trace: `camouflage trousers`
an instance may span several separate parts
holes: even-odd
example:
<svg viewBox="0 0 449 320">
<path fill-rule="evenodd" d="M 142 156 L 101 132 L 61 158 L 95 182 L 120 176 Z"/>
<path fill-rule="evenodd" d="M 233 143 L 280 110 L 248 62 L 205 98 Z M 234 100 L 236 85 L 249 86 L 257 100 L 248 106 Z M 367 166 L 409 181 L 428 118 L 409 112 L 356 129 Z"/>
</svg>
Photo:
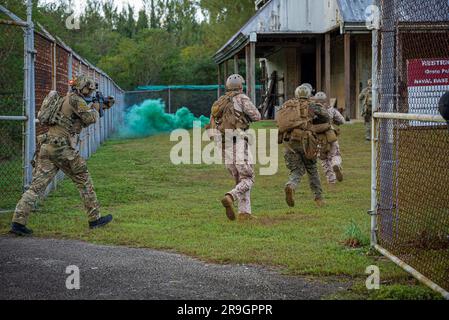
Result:
<svg viewBox="0 0 449 320">
<path fill-rule="evenodd" d="M 290 170 L 289 181 L 287 182 L 287 186 L 291 186 L 294 190 L 299 185 L 303 176 L 307 173 L 309 178 L 309 182 L 310 188 L 314 194 L 316 199 L 322 199 L 322 188 L 317 166 L 317 160 L 310 160 L 306 158 L 303 148 L 298 144 L 294 143 L 290 143 L 288 148 L 285 149 L 284 156 L 287 168 Z"/>
<path fill-rule="evenodd" d="M 321 157 L 322 164 L 328 183 L 332 184 L 336 183 L 337 178 L 333 168 L 337 166 L 341 167 L 342 163 L 342 159 L 339 144 L 337 140 L 336 142 L 332 143 L 331 146 L 330 151 L 325 155 Z"/>
<path fill-rule="evenodd" d="M 250 154 L 248 154 L 248 146 L 246 142 L 243 142 L 244 146 L 242 148 L 245 150 L 244 161 L 237 160 L 236 152 L 236 146 L 234 145 L 232 150 L 227 150 L 223 149 L 223 158 L 225 161 L 226 168 L 233 178 L 235 182 L 235 186 L 232 190 L 228 192 L 238 204 L 239 213 L 243 213 L 252 214 L 251 201 L 251 190 L 255 180 L 255 173 L 254 166 L 252 163 L 252 158 Z"/>
<path fill-rule="evenodd" d="M 372 140 L 371 139 L 372 121 L 372 119 L 370 118 L 366 119 L 365 120 L 365 139 L 368 141 Z"/>
<path fill-rule="evenodd" d="M 85 160 L 81 158 L 78 152 L 69 146 L 60 146 L 47 144 L 43 144 L 38 155 L 36 166 L 33 175 L 33 179 L 30 187 L 23 195 L 21 199 L 18 203 L 13 218 L 13 222 L 26 225 L 31 212 L 39 198 L 42 197 L 46 189 L 58 172 L 60 170 L 74 182 L 78 188 L 90 221 L 95 221 L 100 217 L 99 206 L 92 182 Z"/>
</svg>

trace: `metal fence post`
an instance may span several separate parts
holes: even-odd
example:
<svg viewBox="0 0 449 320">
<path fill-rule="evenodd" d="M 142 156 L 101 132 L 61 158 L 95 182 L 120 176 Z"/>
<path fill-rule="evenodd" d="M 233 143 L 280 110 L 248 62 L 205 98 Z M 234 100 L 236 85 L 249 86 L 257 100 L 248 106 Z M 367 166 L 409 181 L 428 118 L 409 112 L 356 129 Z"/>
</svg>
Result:
<svg viewBox="0 0 449 320">
<path fill-rule="evenodd" d="M 370 211 L 371 219 L 371 246 L 374 247 L 377 243 L 377 135 L 376 131 L 377 125 L 377 119 L 371 115 L 372 120 L 371 141 L 371 154 L 372 152 L 371 161 L 371 207 Z M 378 98 L 378 30 L 375 28 L 372 32 L 372 45 L 373 49 L 372 56 L 372 113 L 377 112 Z"/>
<path fill-rule="evenodd" d="M 34 46 L 34 25 L 32 21 L 32 0 L 27 0 L 27 24 L 25 36 L 25 68 L 24 76 L 25 112 L 27 119 L 25 126 L 25 139 L 24 162 L 24 187 L 26 190 L 30 186 L 32 179 L 32 169 L 31 162 L 34 156 L 36 146 L 35 141 L 36 141 L 35 114 L 35 88 L 34 83 L 35 79 L 34 68 L 35 53 Z"/>
</svg>

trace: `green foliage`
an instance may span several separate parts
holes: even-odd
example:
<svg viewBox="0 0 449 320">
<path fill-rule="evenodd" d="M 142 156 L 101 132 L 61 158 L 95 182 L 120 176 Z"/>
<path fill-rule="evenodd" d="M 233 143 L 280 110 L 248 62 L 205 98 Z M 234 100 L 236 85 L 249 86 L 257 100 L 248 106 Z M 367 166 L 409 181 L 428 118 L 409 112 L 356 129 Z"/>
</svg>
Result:
<svg viewBox="0 0 449 320">
<path fill-rule="evenodd" d="M 132 90 L 138 85 L 165 84 L 216 84 L 216 67 L 212 59 L 213 54 L 254 14 L 254 0 L 233 1 L 235 0 L 146 0 L 144 9 L 136 13 L 130 5 L 126 6 L 119 12 L 113 0 L 87 0 L 85 10 L 80 15 L 80 30 L 70 30 L 66 28 L 66 20 L 70 14 L 70 0 L 62 0 L 51 4 L 35 1 L 33 11 L 34 21 L 40 23 L 51 33 L 58 36 L 82 56 L 105 71 L 125 89 Z M 23 1 L 5 0 L 1 3 L 24 20 L 26 9 Z M 13 71 L 20 78 L 22 70 L 14 67 Z M 0 33 L 0 42 L 6 38 Z"/>
<path fill-rule="evenodd" d="M 393 285 L 389 286 L 381 286 L 380 290 L 373 291 L 369 297 L 370 300 L 443 300 L 443 297 L 439 294 L 426 287 L 422 286 L 414 285 Z"/>
<path fill-rule="evenodd" d="M 366 236 L 365 236 L 355 220 L 351 219 L 350 223 L 347 227 L 345 231 L 345 245 L 349 246 L 350 247 L 359 247 L 368 244 L 368 240 Z"/>
</svg>

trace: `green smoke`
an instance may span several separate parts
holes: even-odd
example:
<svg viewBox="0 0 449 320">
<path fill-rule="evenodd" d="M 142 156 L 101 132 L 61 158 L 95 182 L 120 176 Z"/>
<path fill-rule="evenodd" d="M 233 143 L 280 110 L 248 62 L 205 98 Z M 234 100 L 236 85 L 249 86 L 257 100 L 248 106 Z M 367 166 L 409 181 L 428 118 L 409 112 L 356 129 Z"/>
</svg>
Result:
<svg viewBox="0 0 449 320">
<path fill-rule="evenodd" d="M 165 112 L 165 106 L 162 100 L 145 100 L 142 104 L 133 106 L 126 112 L 124 124 L 119 131 L 119 137 L 124 138 L 135 138 L 146 137 L 162 133 L 167 133 L 177 129 L 192 129 L 194 125 L 194 121 L 201 123 L 201 128 L 209 124 L 209 118 L 202 116 L 198 118 L 194 116 L 190 110 L 185 107 L 181 108 L 174 114 L 169 114 Z"/>
</svg>

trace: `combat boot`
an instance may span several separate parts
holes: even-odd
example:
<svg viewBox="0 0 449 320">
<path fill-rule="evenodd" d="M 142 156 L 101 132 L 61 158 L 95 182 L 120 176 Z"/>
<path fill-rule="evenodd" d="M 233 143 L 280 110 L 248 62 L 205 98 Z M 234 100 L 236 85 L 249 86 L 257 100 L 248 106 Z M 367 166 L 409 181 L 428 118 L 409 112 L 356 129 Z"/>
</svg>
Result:
<svg viewBox="0 0 449 320">
<path fill-rule="evenodd" d="M 234 200 L 232 196 L 233 195 L 227 194 L 222 200 L 222 205 L 225 207 L 226 211 L 226 216 L 227 216 L 229 220 L 233 221 L 237 218 L 236 217 L 233 205 L 234 205 Z"/>
<path fill-rule="evenodd" d="M 295 205 L 295 198 L 294 200 L 295 190 L 289 185 L 285 187 L 286 202 L 288 205 L 288 206 L 293 208 Z"/>
<path fill-rule="evenodd" d="M 10 233 L 19 236 L 30 236 L 33 234 L 33 230 L 32 230 L 21 224 L 17 223 L 12 223 Z"/>
<path fill-rule="evenodd" d="M 252 215 L 253 214 L 244 213 L 239 213 L 238 218 L 239 221 L 247 221 L 256 219 L 257 218 Z"/>
<path fill-rule="evenodd" d="M 341 166 L 335 165 L 333 168 L 335 174 L 337 179 L 337 181 L 342 182 L 343 180 L 343 175 Z"/>
<path fill-rule="evenodd" d="M 94 229 L 103 227 L 110 223 L 113 219 L 113 217 L 112 215 L 108 215 L 103 217 L 102 217 L 95 221 L 91 222 L 89 222 L 89 225 L 90 229 Z"/>
<path fill-rule="evenodd" d="M 320 208 L 324 207 L 325 205 L 325 203 L 323 199 L 321 198 L 315 198 L 315 202 L 317 207 Z"/>
</svg>

